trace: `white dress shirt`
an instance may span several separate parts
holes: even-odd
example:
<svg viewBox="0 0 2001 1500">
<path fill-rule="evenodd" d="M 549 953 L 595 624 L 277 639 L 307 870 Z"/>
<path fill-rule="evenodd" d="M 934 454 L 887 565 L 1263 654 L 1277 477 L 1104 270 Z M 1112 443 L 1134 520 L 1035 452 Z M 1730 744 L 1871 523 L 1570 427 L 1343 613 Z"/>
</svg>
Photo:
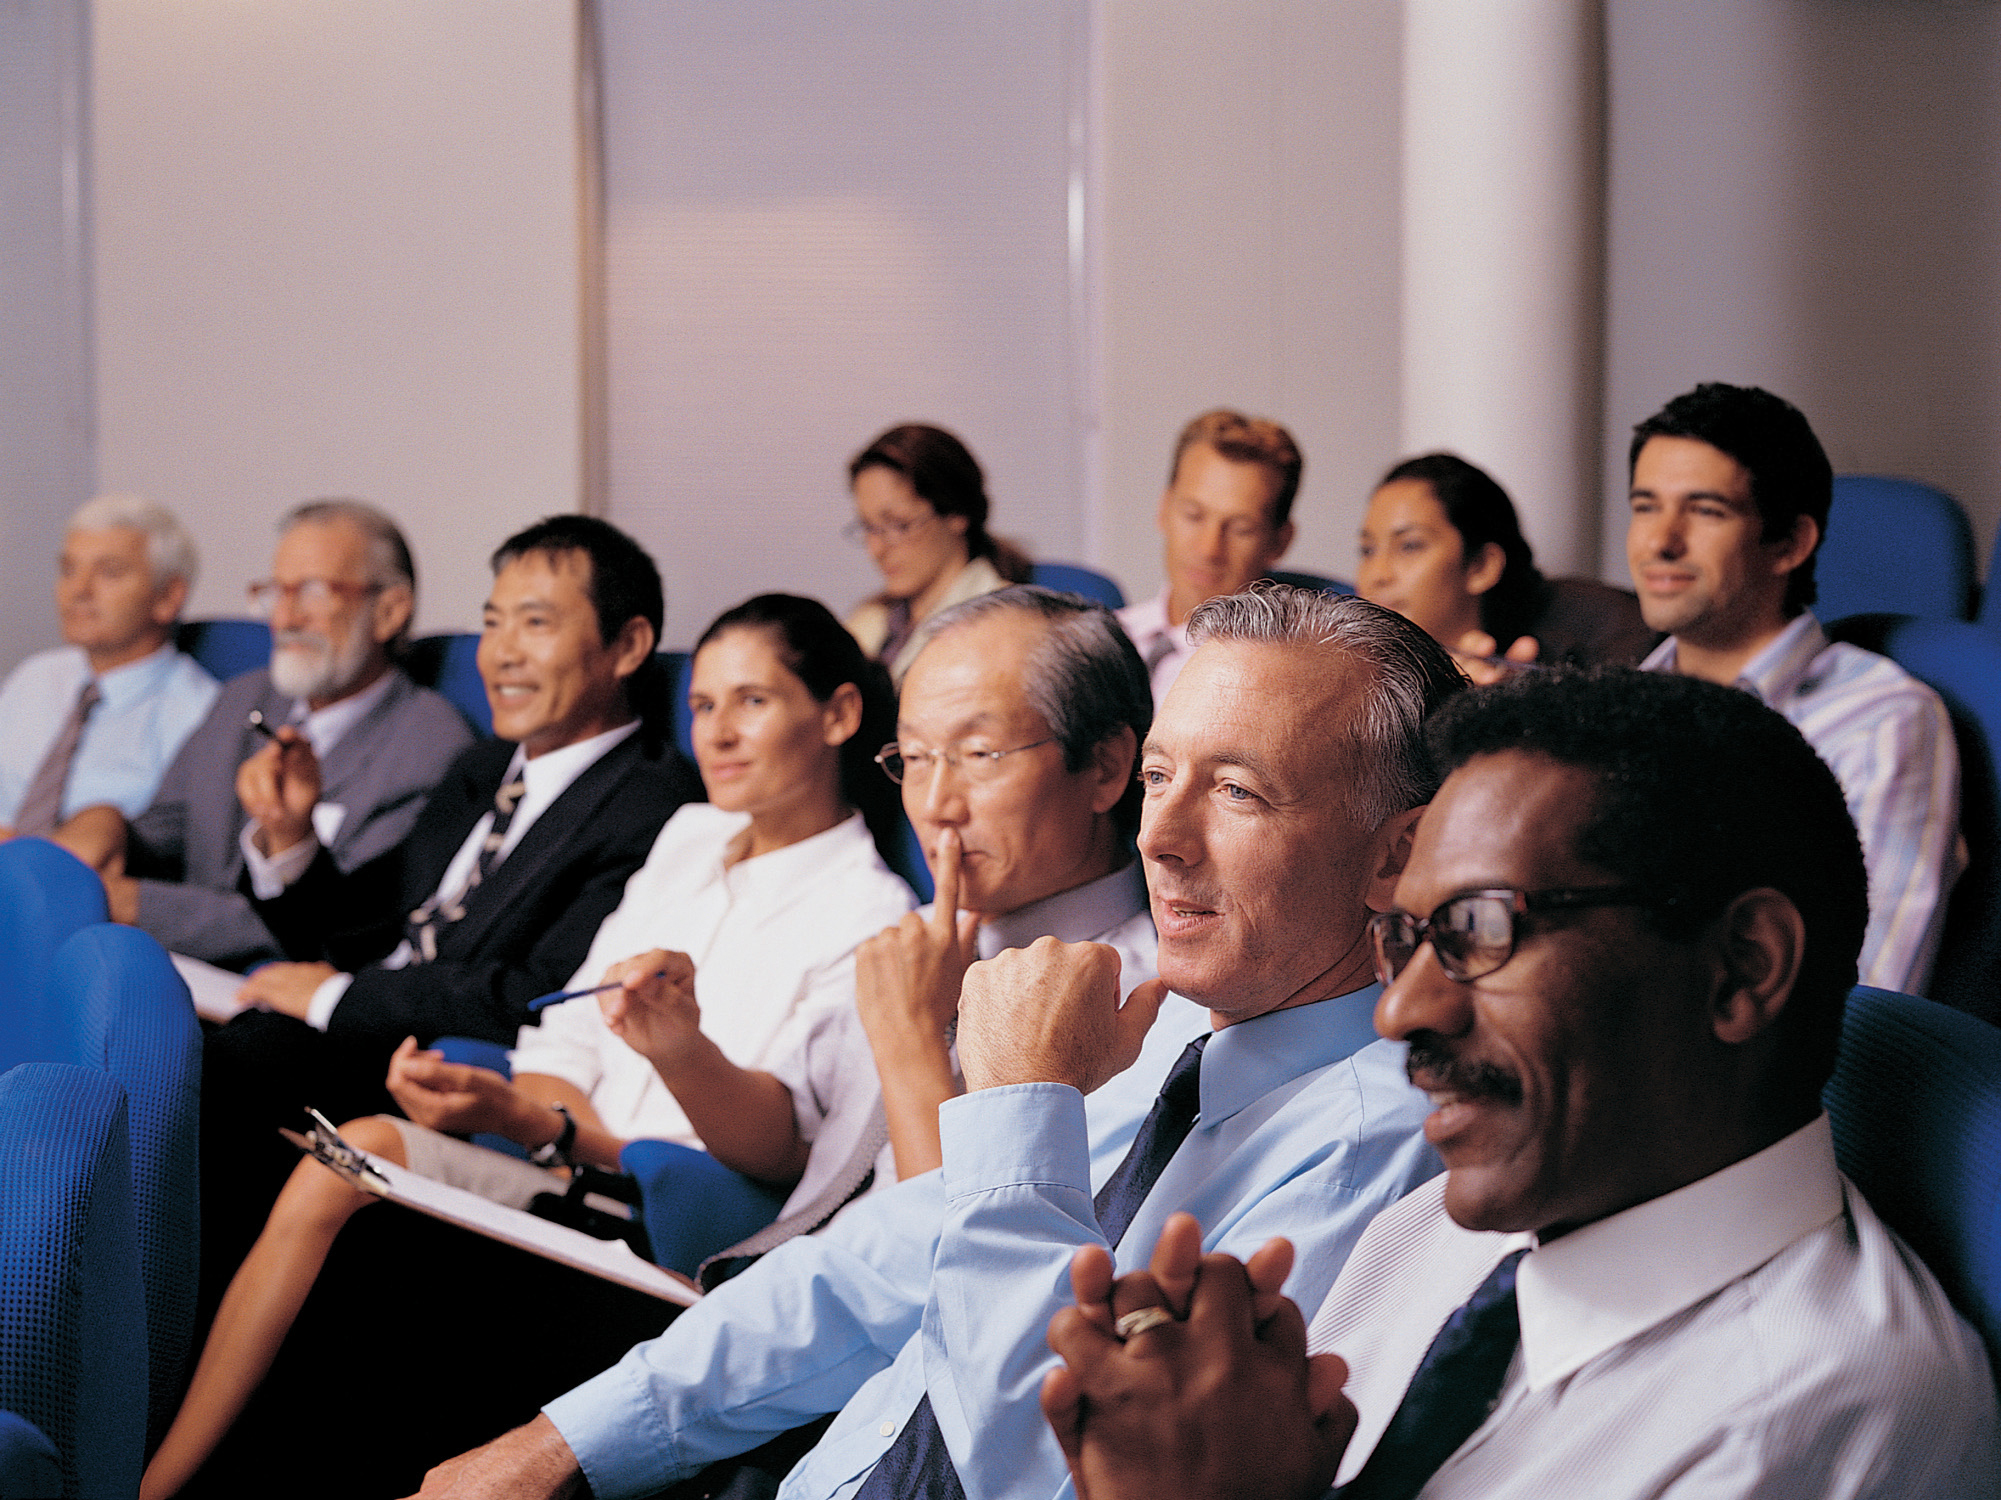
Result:
<svg viewBox="0 0 2001 1500">
<path fill-rule="evenodd" d="M 1870 915 L 1860 960 L 1861 983 L 1908 993 L 1923 993 L 1936 952 L 1951 887 L 1966 862 L 1958 832 L 1959 764 L 1950 721 L 1939 696 L 1887 658 L 1828 639 L 1814 615 L 1807 610 L 1746 664 L 1736 683 L 1788 718 L 1835 773 L 1860 838 L 1867 865 Z M 1671 636 L 1642 662 L 1641 670 L 1673 672 L 1677 661 L 1676 641 Z"/>
<path fill-rule="evenodd" d="M 500 783 L 503 787 L 518 777 L 526 784 L 494 863 L 503 862 L 542 815 L 584 772 L 640 728 L 636 719 L 617 728 L 529 759 L 518 746 Z M 440 907 L 462 894 L 470 881 L 483 844 L 497 816 L 491 808 L 474 825 L 441 878 L 434 894 Z M 323 1032 L 353 978 L 351 974 L 336 974 L 321 983 L 310 1000 L 305 1020 Z M 414 955 L 407 938 L 379 966 L 391 970 L 408 966 Z M 247 825 L 242 836 L 247 862 L 253 849 Z M 301 844 L 315 850 L 318 841 L 310 836 Z M 293 870 L 292 880 L 304 872 L 304 862 Z"/>
<path fill-rule="evenodd" d="M 148 655 L 95 676 L 102 697 L 84 724 L 66 779 L 59 817 L 66 818 L 86 806 L 105 802 L 132 818 L 149 805 L 167 766 L 207 715 L 219 691 L 213 677 L 169 643 Z M 59 736 L 92 674 L 86 653 L 81 647 L 63 646 L 35 654 L 21 662 L 0 686 L 0 824 L 11 825 L 39 768 Z"/>
<path fill-rule="evenodd" d="M 1171 625 L 1168 619 L 1168 590 L 1164 588 L 1158 596 L 1131 604 L 1117 611 L 1116 616 L 1148 668 L 1154 701 L 1157 708 L 1193 651 L 1187 636 L 1186 625 Z"/>
<path fill-rule="evenodd" d="M 730 846 L 749 825 L 749 816 L 695 803 L 683 805 L 663 827 L 644 866 L 629 879 L 620 906 L 603 922 L 569 989 L 597 984 L 610 964 L 654 948 L 685 952 L 694 960 L 702 1030 L 738 1067 L 765 1068 L 785 1043 L 781 1034 L 795 1015 L 854 1004 L 853 948 L 896 921 L 915 903 L 908 886 L 885 867 L 859 813 L 813 837 L 750 859 L 727 863 Z M 594 996 L 550 1006 L 537 1026 L 522 1026 L 512 1058 L 514 1072 L 559 1076 L 584 1091 L 612 1133 L 702 1145 L 686 1115 L 648 1061 L 612 1033 Z"/>
<path fill-rule="evenodd" d="M 1517 1276 L 1522 1339 L 1493 1412 L 1421 1490 L 1427 1500 L 1575 1495 L 1595 1497 L 1962 1497 L 2001 1494 L 1994 1385 L 1980 1340 L 1952 1309 L 1934 1278 L 1836 1171 L 1829 1120 L 1823 1115 L 1770 1147 L 1700 1181 L 1554 1239 L 1461 1230 L 1443 1209 L 1444 1177 L 1423 1186 L 1371 1224 L 1309 1329 L 1309 1349 L 1339 1353 L 1351 1366 L 1346 1389 L 1361 1417 L 1337 1478 L 1352 1480 L 1379 1439 L 1437 1330 L 1508 1252 L 1531 1245 Z"/>
</svg>

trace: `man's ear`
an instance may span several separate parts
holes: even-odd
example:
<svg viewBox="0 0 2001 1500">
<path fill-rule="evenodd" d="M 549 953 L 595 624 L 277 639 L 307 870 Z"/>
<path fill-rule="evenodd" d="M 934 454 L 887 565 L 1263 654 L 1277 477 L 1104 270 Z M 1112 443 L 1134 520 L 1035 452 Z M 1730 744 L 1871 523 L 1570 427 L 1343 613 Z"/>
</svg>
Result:
<svg viewBox="0 0 2001 1500">
<path fill-rule="evenodd" d="M 620 680 L 627 679 L 643 665 L 653 652 L 656 637 L 652 624 L 641 616 L 634 616 L 627 620 L 609 646 L 614 655 L 614 674 Z M 670 696 L 674 685 L 669 682 Z"/>
<path fill-rule="evenodd" d="M 855 683 L 841 683 L 822 707 L 823 740 L 828 746 L 837 747 L 843 745 L 859 731 L 863 715 L 862 694 Z"/>
<path fill-rule="evenodd" d="M 1134 778 L 1138 745 L 1134 729 L 1129 725 L 1123 725 L 1100 741 L 1093 749 L 1090 770 L 1095 782 L 1091 804 L 1094 814 L 1104 814 L 1116 807 Z"/>
<path fill-rule="evenodd" d="M 1370 856 L 1371 864 L 1369 886 L 1364 898 L 1366 906 L 1373 911 L 1385 911 L 1394 907 L 1394 889 L 1408 863 L 1417 827 L 1426 808 L 1422 805 L 1391 816 L 1373 834 Z"/>
<path fill-rule="evenodd" d="M 1713 1027 L 1719 1042 L 1739 1046 L 1764 1032 L 1775 1022 L 1790 997 L 1803 960 L 1805 943 L 1804 920 L 1787 895 L 1773 888 L 1762 887 L 1745 892 L 1732 901 L 1715 923 L 1716 941 L 1720 944 L 1721 978 L 1712 1006 Z"/>
<path fill-rule="evenodd" d="M 155 592 L 148 614 L 155 624 L 163 628 L 171 627 L 179 618 L 188 598 L 188 582 L 183 576 L 173 576 Z"/>
<path fill-rule="evenodd" d="M 414 595 L 405 583 L 396 582 L 385 586 L 376 595 L 371 619 L 372 635 L 378 645 L 385 645 L 396 638 L 410 622 L 414 611 Z"/>
<path fill-rule="evenodd" d="M 1266 558 L 1265 571 L 1276 565 L 1289 549 L 1296 536 L 1296 524 L 1289 519 L 1285 524 L 1277 528 L 1273 534 L 1271 545 Z"/>
<path fill-rule="evenodd" d="M 1821 529 L 1811 516 L 1802 514 L 1795 518 L 1791 534 L 1781 543 L 1773 544 L 1772 557 L 1773 571 L 1778 574 L 1788 574 L 1801 566 L 1814 551 L 1821 538 Z"/>
</svg>

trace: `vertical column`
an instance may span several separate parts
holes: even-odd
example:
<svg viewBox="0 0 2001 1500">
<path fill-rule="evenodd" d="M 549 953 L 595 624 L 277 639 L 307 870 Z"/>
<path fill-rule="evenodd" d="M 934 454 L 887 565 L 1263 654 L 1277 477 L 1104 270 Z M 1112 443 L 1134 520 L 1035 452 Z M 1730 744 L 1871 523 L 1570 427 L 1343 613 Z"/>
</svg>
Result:
<svg viewBox="0 0 2001 1500">
<path fill-rule="evenodd" d="M 1402 439 L 1406 454 L 1447 447 L 1488 469 L 1510 491 L 1544 571 L 1558 573 L 1595 567 L 1602 341 L 1603 36 L 1600 0 L 1405 0 L 1403 155 Z"/>
</svg>

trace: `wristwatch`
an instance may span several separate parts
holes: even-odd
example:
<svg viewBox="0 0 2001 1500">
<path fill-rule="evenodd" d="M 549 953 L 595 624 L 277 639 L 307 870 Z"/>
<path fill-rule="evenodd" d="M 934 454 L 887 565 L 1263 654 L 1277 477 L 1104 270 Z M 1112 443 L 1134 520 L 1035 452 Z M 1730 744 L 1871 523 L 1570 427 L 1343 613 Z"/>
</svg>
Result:
<svg viewBox="0 0 2001 1500">
<path fill-rule="evenodd" d="M 557 1137 L 532 1151 L 528 1159 L 533 1164 L 544 1167 L 568 1167 L 572 1164 L 569 1154 L 577 1135 L 577 1123 L 564 1104 L 556 1103 L 549 1106 L 562 1116 L 563 1124 Z"/>
</svg>

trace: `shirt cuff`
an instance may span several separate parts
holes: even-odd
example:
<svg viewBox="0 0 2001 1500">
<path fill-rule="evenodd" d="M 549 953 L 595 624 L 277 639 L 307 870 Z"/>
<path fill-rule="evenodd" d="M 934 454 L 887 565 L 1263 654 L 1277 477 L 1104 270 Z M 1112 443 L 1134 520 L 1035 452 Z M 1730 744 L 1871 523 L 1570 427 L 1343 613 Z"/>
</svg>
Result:
<svg viewBox="0 0 2001 1500">
<path fill-rule="evenodd" d="M 274 900 L 305 873 L 321 846 L 317 837 L 310 829 L 304 838 L 276 855 L 267 857 L 257 847 L 254 836 L 260 825 L 252 819 L 239 832 L 239 843 L 250 878 L 252 896 L 259 900 Z"/>
<path fill-rule="evenodd" d="M 948 1201 L 970 1194 L 1027 1183 L 1071 1186 L 1090 1196 L 1090 1154 L 1083 1094 L 1067 1084 L 1030 1083 L 976 1091 L 947 1101 L 940 1106 L 943 1183 Z"/>
<path fill-rule="evenodd" d="M 323 1032 L 327 1029 L 331 1016 L 354 979 L 354 975 L 347 973 L 337 973 L 320 983 L 310 1000 L 305 1018 L 306 1022 L 315 1029 Z"/>
<path fill-rule="evenodd" d="M 575 1456 L 595 1498 L 606 1500 L 651 1495 L 683 1476 L 672 1455 L 674 1446 L 667 1425 L 643 1377 L 634 1366 L 640 1351 L 635 1349 L 617 1365 L 549 1403 L 542 1409 Z"/>
</svg>

